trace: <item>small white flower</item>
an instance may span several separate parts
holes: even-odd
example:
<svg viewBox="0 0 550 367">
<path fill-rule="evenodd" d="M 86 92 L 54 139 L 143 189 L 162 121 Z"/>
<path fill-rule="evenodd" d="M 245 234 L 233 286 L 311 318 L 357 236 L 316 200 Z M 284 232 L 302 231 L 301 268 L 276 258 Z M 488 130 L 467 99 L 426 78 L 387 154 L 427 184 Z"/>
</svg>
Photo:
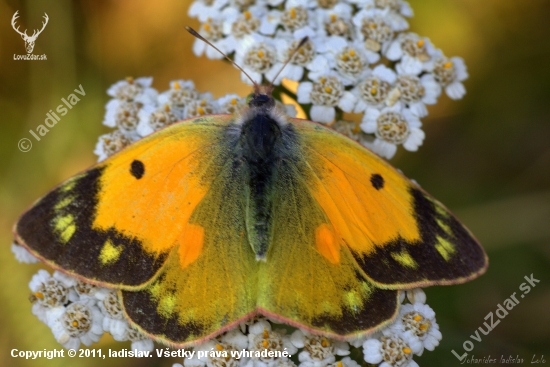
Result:
<svg viewBox="0 0 550 367">
<path fill-rule="evenodd" d="M 139 121 L 138 125 L 136 129 L 137 133 L 142 137 L 150 134 L 160 129 L 173 123 L 178 121 L 179 119 L 172 111 L 169 105 L 165 103 L 165 105 L 159 107 L 149 106 L 145 106 L 138 112 Z"/>
<path fill-rule="evenodd" d="M 267 38 L 254 35 L 245 37 L 236 52 L 235 60 L 237 64 L 241 66 L 246 73 L 257 83 L 261 83 L 264 74 L 269 81 L 279 71 L 274 67 L 277 62 L 277 53 L 275 48 L 272 44 L 272 41 Z M 252 85 L 252 82 L 241 72 L 241 80 L 246 83 Z"/>
<path fill-rule="evenodd" d="M 247 358 L 242 358 L 237 360 L 235 356 L 231 356 L 231 352 L 238 350 L 236 346 L 227 342 L 223 341 L 214 344 L 214 350 L 227 352 L 227 357 L 219 356 L 209 356 L 207 364 L 208 367 L 237 367 L 246 362 Z"/>
<path fill-rule="evenodd" d="M 416 151 L 421 144 L 425 135 L 421 129 L 421 122 L 409 109 L 401 109 L 396 104 L 393 107 L 387 107 L 381 110 L 370 108 L 367 109 L 363 118 L 361 125 L 362 130 L 367 133 L 374 133 L 376 138 L 372 144 L 368 147 L 383 157 L 391 159 L 395 153 L 398 145 L 402 144 L 404 148 L 410 151 Z"/>
<path fill-rule="evenodd" d="M 15 257 L 17 261 L 21 263 L 25 263 L 30 264 L 39 262 L 39 259 L 37 258 L 33 255 L 24 247 L 20 245 L 15 242 L 13 242 L 11 248 L 11 250 Z"/>
<path fill-rule="evenodd" d="M 165 105 L 169 105 L 172 112 L 179 120 L 184 118 L 185 107 L 192 101 L 202 98 L 202 96 L 195 88 L 193 81 L 189 80 L 174 80 L 170 82 L 170 89 L 161 93 L 158 97 L 158 104 L 162 106 Z"/>
<path fill-rule="evenodd" d="M 206 115 L 214 114 L 218 112 L 218 107 L 216 101 L 212 100 L 210 94 L 205 94 L 205 97 L 199 100 L 192 101 L 186 106 L 184 114 L 184 118 L 189 118 Z"/>
<path fill-rule="evenodd" d="M 396 31 L 403 31 L 409 28 L 409 25 L 407 21 L 404 17 L 409 17 L 413 15 L 412 10 L 409 5 L 405 1 L 397 0 L 375 0 L 375 6 L 380 9 L 382 9 L 386 12 L 388 20 L 392 27 Z"/>
<path fill-rule="evenodd" d="M 226 53 L 230 52 L 235 47 L 226 47 L 226 43 L 223 32 L 223 21 L 213 18 L 209 18 L 200 26 L 199 32 L 202 36 L 223 52 Z M 197 38 L 193 44 L 193 53 L 197 56 L 201 56 L 204 52 L 207 58 L 212 59 L 221 59 L 225 57 L 222 54 L 212 47 L 203 41 Z"/>
<path fill-rule="evenodd" d="M 426 303 L 426 295 L 424 291 L 420 288 L 413 288 L 415 289 L 407 290 L 406 293 L 407 299 L 412 303 Z"/>
<path fill-rule="evenodd" d="M 353 25 L 351 21 L 351 17 L 353 9 L 349 4 L 343 3 L 337 3 L 334 7 L 326 9 L 320 8 L 315 10 L 315 16 L 317 33 L 325 37 L 341 37 L 344 39 L 350 39 L 352 36 Z"/>
<path fill-rule="evenodd" d="M 359 124 L 353 121 L 338 120 L 329 126 L 333 129 L 341 134 L 346 136 L 356 141 L 359 141 L 363 133 L 359 126 Z"/>
<path fill-rule="evenodd" d="M 195 0 L 189 8 L 188 13 L 189 17 L 197 18 L 201 22 L 206 22 L 210 18 L 219 18 L 221 9 L 228 3 L 228 0 Z"/>
<path fill-rule="evenodd" d="M 406 17 L 413 17 L 413 12 L 410 6 L 406 1 L 400 0 L 374 0 L 373 5 L 380 9 L 384 9 L 388 8 L 391 11 Z"/>
<path fill-rule="evenodd" d="M 109 292 L 109 290 L 105 288 L 101 288 L 95 285 L 85 282 L 81 280 L 77 280 L 76 284 L 74 285 L 74 289 L 78 295 L 81 300 L 89 298 L 98 300 L 104 297 L 98 297 L 99 293 L 103 291 Z"/>
<path fill-rule="evenodd" d="M 367 339 L 363 345 L 364 360 L 369 363 L 374 364 L 382 363 L 378 367 L 418 367 L 418 364 L 412 360 L 414 351 L 412 346 L 411 346 L 399 336 L 391 334 L 388 334 L 376 339 L 373 338 Z"/>
<path fill-rule="evenodd" d="M 221 336 L 221 340 L 226 343 L 232 346 L 237 350 L 241 350 L 247 348 L 249 344 L 249 340 L 248 336 L 244 334 L 240 331 L 238 327 L 228 331 Z"/>
<path fill-rule="evenodd" d="M 435 313 L 428 305 L 419 303 L 401 305 L 399 315 L 395 323 L 389 327 L 393 332 L 402 334 L 405 340 L 412 344 L 420 342 L 420 347 L 414 354 L 421 355 L 424 349 L 432 351 L 435 349 L 442 337 L 439 327 L 435 319 Z"/>
<path fill-rule="evenodd" d="M 419 78 L 415 75 L 398 75 L 395 87 L 390 93 L 389 104 L 390 106 L 399 101 L 405 106 L 409 108 L 413 114 L 419 117 L 425 117 L 428 113 L 426 106 L 428 104 L 435 104 L 441 92 L 441 87 L 435 80 L 432 74 L 426 74 Z"/>
<path fill-rule="evenodd" d="M 430 60 L 435 51 L 429 39 L 420 37 L 416 33 L 401 33 L 394 41 L 392 41 L 386 52 L 386 57 L 393 61 L 400 61 L 396 68 L 399 74 L 406 74 L 417 75 L 426 70 L 430 67 Z"/>
<path fill-rule="evenodd" d="M 114 131 L 100 136 L 94 150 L 94 154 L 98 155 L 98 162 L 102 161 L 108 157 L 121 150 L 132 143 L 131 139 L 130 139 L 119 130 Z"/>
<path fill-rule="evenodd" d="M 383 65 L 379 65 L 374 68 L 368 77 L 355 88 L 352 91 L 358 100 L 354 110 L 355 113 L 359 113 L 364 111 L 368 108 L 383 108 L 386 104 L 392 85 L 396 79 L 396 75 L 394 71 Z"/>
<path fill-rule="evenodd" d="M 227 95 L 219 98 L 216 102 L 219 107 L 219 113 L 224 114 L 232 114 L 237 113 L 247 106 L 245 102 L 242 98 L 235 94 L 227 94 Z"/>
<path fill-rule="evenodd" d="M 280 17 L 280 22 L 287 31 L 292 33 L 303 28 L 308 26 L 310 17 L 308 11 L 306 7 L 302 5 L 296 5 L 292 6 L 288 0 L 285 4 L 285 11 L 283 11 Z"/>
<path fill-rule="evenodd" d="M 360 367 L 360 365 L 354 360 L 349 357 L 345 357 L 338 361 L 333 363 L 327 366 L 332 367 Z"/>
<path fill-rule="evenodd" d="M 265 8 L 264 2 L 262 1 L 250 0 L 229 0 L 230 6 L 231 7 L 235 8 L 239 11 L 242 12 L 248 10 L 255 9 L 261 6 Z"/>
<path fill-rule="evenodd" d="M 377 9 L 370 8 L 372 9 L 364 9 L 357 13 L 353 18 L 353 23 L 358 31 L 357 33 L 359 40 L 372 55 L 371 57 L 374 61 L 370 62 L 372 63 L 378 61 L 379 56 L 378 52 L 385 52 L 393 38 L 395 30 L 392 26 L 391 21 L 388 17 L 388 11 Z"/>
<path fill-rule="evenodd" d="M 321 42 L 313 36 L 296 51 L 297 46 L 302 39 L 295 39 L 279 38 L 275 40 L 275 45 L 278 52 L 278 62 L 273 66 L 272 73 L 276 73 L 280 71 L 280 74 L 274 82 L 277 86 L 283 78 L 298 81 L 302 79 L 305 69 L 309 70 L 309 79 L 315 78 L 318 74 L 326 72 L 330 69 L 329 64 L 325 56 L 315 53 L 319 50 L 315 46 Z M 294 51 L 295 53 L 289 63 L 282 69 L 283 65 Z M 266 75 L 270 81 L 274 75 Z"/>
<path fill-rule="evenodd" d="M 236 50 L 244 37 L 257 33 L 260 30 L 264 13 L 260 11 L 255 12 L 251 10 L 248 10 L 243 13 L 237 12 L 233 15 L 235 19 L 231 19 L 231 16 L 224 16 L 224 33 L 229 36 L 226 41 L 226 51 L 230 53 Z"/>
<path fill-rule="evenodd" d="M 116 291 L 112 289 L 98 305 L 104 316 L 102 326 L 105 332 L 109 332 L 116 341 L 123 341 L 128 339 L 129 326 L 124 314 L 121 304 Z"/>
<path fill-rule="evenodd" d="M 337 76 L 327 75 L 319 78 L 315 83 L 307 82 L 300 83 L 297 91 L 298 103 L 313 104 L 310 113 L 312 120 L 317 122 L 326 123 L 332 122 L 335 117 L 335 107 L 337 106 L 346 112 L 352 112 L 356 99 L 351 92 L 345 91 L 342 81 Z"/>
<path fill-rule="evenodd" d="M 282 13 L 280 10 L 273 9 L 266 13 L 261 19 L 261 23 L 259 29 L 259 33 L 266 35 L 274 35 L 277 29 L 280 24 L 280 20 Z"/>
<path fill-rule="evenodd" d="M 32 278 L 29 283 L 29 287 L 32 293 L 32 298 L 33 302 L 47 308 L 52 308 L 65 305 L 70 301 L 75 302 L 78 298 L 78 296 L 72 287 L 77 283 L 75 279 L 57 271 L 55 271 L 52 277 L 46 270 L 39 270 Z"/>
<path fill-rule="evenodd" d="M 103 124 L 110 127 L 116 127 L 130 139 L 134 141 L 140 138 L 136 131 L 139 121 L 138 112 L 144 105 L 140 102 L 131 101 L 133 102 L 124 101 L 116 99 L 111 99 L 106 106 L 106 112 Z"/>
<path fill-rule="evenodd" d="M 135 79 L 129 77 L 125 80 L 117 82 L 108 89 L 107 94 L 119 100 L 130 102 L 134 101 L 146 104 L 154 103 L 158 93 L 155 89 L 151 87 L 153 79 L 152 77 L 143 77 Z"/>
<path fill-rule="evenodd" d="M 248 341 L 247 350 L 252 351 L 261 351 L 265 350 L 277 352 L 281 352 L 285 351 L 290 355 L 297 353 L 297 348 L 292 343 L 289 337 L 285 335 L 286 331 L 284 329 L 272 331 L 271 326 L 266 320 L 260 320 L 249 327 Z M 283 358 L 271 357 L 253 357 L 251 361 L 254 367 L 263 367 L 288 360 L 287 356 Z"/>
<path fill-rule="evenodd" d="M 463 59 L 459 57 L 455 57 L 448 59 L 439 52 L 438 56 L 434 57 L 433 63 L 430 65 L 429 69 L 433 74 L 436 81 L 442 85 L 445 89 L 446 94 L 452 99 L 460 99 L 464 96 L 466 92 L 462 81 L 466 80 L 468 77 L 466 66 Z"/>
<path fill-rule="evenodd" d="M 53 278 L 54 278 L 60 281 L 67 287 L 73 287 L 77 284 L 78 280 L 77 278 L 56 270 L 53 274 Z"/>
<path fill-rule="evenodd" d="M 80 301 L 72 303 L 66 307 L 57 307 L 49 310 L 47 315 L 48 321 L 48 325 L 52 330 L 54 336 L 58 342 L 68 349 L 78 349 L 81 343 L 87 346 L 99 340 L 104 331 L 102 325 L 103 315 L 97 306 L 93 303 L 91 299 L 84 301 Z"/>
<path fill-rule="evenodd" d="M 347 342 L 334 341 L 325 337 L 311 334 L 305 331 L 297 329 L 291 336 L 290 340 L 293 345 L 298 348 L 303 348 L 304 350 L 299 353 L 298 357 L 301 367 L 323 367 L 334 362 L 335 360 L 335 356 L 344 356 L 349 354 L 349 346 Z"/>
<path fill-rule="evenodd" d="M 362 47 L 353 44 L 349 44 L 341 48 L 335 49 L 326 55 L 330 55 L 329 62 L 334 69 L 337 70 L 338 74 L 341 78 L 342 83 L 346 86 L 353 85 L 362 80 L 371 72 L 368 66 L 371 61 L 367 57 Z"/>
</svg>

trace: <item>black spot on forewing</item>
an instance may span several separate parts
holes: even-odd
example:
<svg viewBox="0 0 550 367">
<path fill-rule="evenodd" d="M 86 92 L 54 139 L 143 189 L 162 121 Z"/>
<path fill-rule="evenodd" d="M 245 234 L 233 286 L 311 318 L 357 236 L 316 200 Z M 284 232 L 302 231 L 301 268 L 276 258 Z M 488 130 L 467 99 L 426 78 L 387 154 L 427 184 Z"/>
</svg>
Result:
<svg viewBox="0 0 550 367">
<path fill-rule="evenodd" d="M 145 168 L 144 163 L 138 160 L 135 160 L 131 163 L 130 172 L 136 179 L 141 179 L 143 176 L 145 172 Z"/>
<path fill-rule="evenodd" d="M 384 179 L 380 174 L 372 174 L 370 180 L 371 183 L 373 187 L 377 190 L 379 190 L 384 187 L 385 180 Z"/>
</svg>

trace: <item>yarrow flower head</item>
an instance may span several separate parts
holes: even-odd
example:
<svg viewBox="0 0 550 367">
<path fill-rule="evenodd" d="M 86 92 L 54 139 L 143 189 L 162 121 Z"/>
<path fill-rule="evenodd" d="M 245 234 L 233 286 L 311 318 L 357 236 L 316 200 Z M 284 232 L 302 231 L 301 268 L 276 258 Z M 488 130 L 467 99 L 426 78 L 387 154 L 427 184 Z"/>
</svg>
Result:
<svg viewBox="0 0 550 367">
<path fill-rule="evenodd" d="M 426 38 L 410 31 L 407 18 L 413 17 L 413 11 L 405 0 L 264 0 L 260 1 L 196 0 L 188 12 L 202 23 L 200 32 L 245 70 L 256 83 L 273 82 L 276 92 L 292 96 L 303 109 L 309 120 L 329 124 L 346 119 L 362 121 L 364 128 L 360 134 L 355 131 L 347 135 L 389 160 L 401 146 L 410 151 L 416 151 L 423 142 L 424 134 L 420 128 L 420 119 L 428 115 L 428 106 L 436 104 L 443 90 L 451 99 L 460 99 L 465 95 L 464 81 L 468 75 L 463 61 L 459 58 L 448 58 Z M 222 56 L 197 39 L 194 47 L 197 54 L 205 53 L 210 59 Z M 377 129 L 372 123 L 374 116 L 388 116 L 386 108 L 394 108 L 390 124 L 380 120 Z M 300 40 L 307 36 L 309 40 L 291 57 Z M 277 78 L 273 79 L 286 61 L 290 61 Z M 284 79 L 298 83 L 293 85 L 281 84 Z M 250 84 L 250 80 L 242 74 L 242 80 Z"/>
<path fill-rule="evenodd" d="M 68 349 L 79 349 L 80 343 L 89 346 L 94 342 L 98 342 L 104 331 L 102 325 L 103 319 L 103 315 L 97 306 L 90 300 L 78 301 L 70 304 L 66 307 L 55 307 L 47 314 L 48 325 L 52 330 L 54 336 L 58 342 Z"/>
<path fill-rule="evenodd" d="M 402 109 L 397 105 L 392 107 L 386 107 L 381 110 L 370 108 L 366 110 L 361 127 L 364 132 L 369 133 L 374 133 L 376 138 L 372 144 L 372 148 L 384 157 L 391 159 L 395 153 L 398 145 L 403 145 L 408 151 L 416 151 L 421 144 L 425 135 L 421 128 L 421 121 L 408 109 Z"/>
<path fill-rule="evenodd" d="M 311 115 L 314 121 L 325 123 L 332 122 L 336 116 L 336 106 L 342 110 L 348 112 L 352 110 L 355 103 L 355 98 L 351 92 L 346 91 L 343 83 L 341 79 L 334 75 L 320 76 L 315 83 L 307 82 L 301 83 L 297 92 L 299 103 L 312 104 Z"/>
</svg>

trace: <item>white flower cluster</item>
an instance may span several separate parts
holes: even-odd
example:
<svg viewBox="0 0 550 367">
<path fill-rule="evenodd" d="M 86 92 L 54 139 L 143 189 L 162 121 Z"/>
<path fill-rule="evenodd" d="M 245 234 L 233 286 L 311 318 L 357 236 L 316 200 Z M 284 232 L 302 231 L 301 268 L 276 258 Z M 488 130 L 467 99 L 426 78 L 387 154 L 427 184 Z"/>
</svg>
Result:
<svg viewBox="0 0 550 367">
<path fill-rule="evenodd" d="M 154 346 L 153 341 L 129 324 L 125 316 L 116 290 L 98 287 L 82 281 L 57 271 L 52 274 L 45 270 L 39 270 L 28 284 L 31 291 L 32 313 L 36 316 L 50 328 L 55 338 L 64 348 L 78 350 L 81 344 L 88 346 L 98 341 L 105 332 L 110 333 L 116 341 L 131 341 L 131 348 L 141 351 L 152 351 Z"/>
<path fill-rule="evenodd" d="M 296 359 L 299 367 L 357 367 L 365 362 L 383 367 L 418 367 L 412 355 L 422 355 L 424 349 L 431 351 L 438 345 L 442 337 L 432 309 L 427 305 L 425 293 L 420 289 L 400 292 L 402 303 L 396 320 L 384 329 L 369 336 L 347 342 L 337 341 L 298 329 L 288 336 L 286 331 L 289 327 L 274 329 L 277 323 L 264 317 L 255 317 L 243 323 L 238 327 L 195 347 L 196 354 L 173 367 L 296 367 Z M 31 291 L 32 313 L 50 327 L 56 340 L 67 349 L 78 349 L 81 343 L 87 346 L 98 341 L 105 332 L 110 333 L 116 341 L 132 341 L 131 350 L 153 351 L 153 341 L 130 325 L 124 314 L 116 290 L 98 287 L 56 271 L 51 276 L 46 270 L 39 270 L 28 284 Z M 241 357 L 230 353 L 244 350 L 254 352 L 287 352 L 285 357 L 273 357 L 266 353 L 264 357 Z M 11 249 L 20 261 L 29 263 L 37 260 L 20 245 L 14 244 Z M 226 351 L 225 355 L 218 357 L 198 354 L 199 351 L 208 352 L 213 350 Z M 357 361 L 349 357 L 355 349 L 362 349 L 363 360 Z M 298 358 L 291 359 L 296 353 Z"/>
<path fill-rule="evenodd" d="M 407 2 L 402 0 L 195 0 L 188 11 L 201 22 L 199 33 L 232 58 L 258 83 L 269 82 L 288 92 L 284 86 L 279 86 L 283 78 L 298 82 L 296 100 L 306 111 L 311 120 L 323 123 L 337 122 L 334 128 L 358 141 L 384 157 L 391 158 L 399 145 L 410 151 L 416 151 L 424 139 L 420 118 L 427 116 L 427 105 L 435 104 L 443 89 L 451 99 L 461 99 L 466 92 L 462 83 L 468 76 L 463 59 L 456 57 L 448 58 L 427 39 L 409 31 L 406 18 L 412 16 L 412 10 Z M 223 58 L 221 54 L 197 38 L 192 49 L 197 56 L 204 54 L 211 59 Z M 297 52 L 275 80 L 273 79 L 299 43 L 306 36 L 310 39 Z M 360 124 L 342 120 L 343 112 L 362 114 Z M 243 81 L 251 83 L 243 74 Z"/>
<path fill-rule="evenodd" d="M 193 81 L 175 80 L 170 82 L 169 89 L 160 93 L 152 87 L 153 77 L 144 77 L 135 79 L 131 78 L 113 84 L 107 92 L 112 98 L 106 105 L 106 111 L 103 124 L 116 129 L 110 133 L 100 136 L 94 152 L 101 161 L 137 140 L 175 122 L 198 116 L 216 114 L 231 114 L 240 111 L 245 105 L 245 100 L 235 94 L 229 94 L 217 99 L 213 99 L 211 93 L 200 93 L 196 90 Z M 291 105 L 284 105 L 281 102 L 280 106 L 290 116 L 296 116 L 296 109 Z"/>
</svg>

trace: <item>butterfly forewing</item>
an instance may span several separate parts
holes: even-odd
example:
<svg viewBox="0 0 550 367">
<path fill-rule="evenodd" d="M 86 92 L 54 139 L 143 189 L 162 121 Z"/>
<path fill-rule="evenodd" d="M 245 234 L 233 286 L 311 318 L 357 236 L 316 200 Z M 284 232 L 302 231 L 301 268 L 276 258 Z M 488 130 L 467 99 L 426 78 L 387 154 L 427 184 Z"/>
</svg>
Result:
<svg viewBox="0 0 550 367">
<path fill-rule="evenodd" d="M 382 159 L 353 141 L 324 127 L 304 120 L 291 119 L 302 139 L 301 152 L 310 169 L 308 175 L 313 178 L 307 187 L 323 209 L 332 224 L 339 241 L 337 247 L 340 252 L 340 245 L 350 250 L 360 271 L 380 287 L 394 289 L 407 288 L 437 284 L 451 284 L 464 282 L 484 272 L 487 266 L 487 258 L 482 248 L 465 227 L 444 207 Z"/>
</svg>

